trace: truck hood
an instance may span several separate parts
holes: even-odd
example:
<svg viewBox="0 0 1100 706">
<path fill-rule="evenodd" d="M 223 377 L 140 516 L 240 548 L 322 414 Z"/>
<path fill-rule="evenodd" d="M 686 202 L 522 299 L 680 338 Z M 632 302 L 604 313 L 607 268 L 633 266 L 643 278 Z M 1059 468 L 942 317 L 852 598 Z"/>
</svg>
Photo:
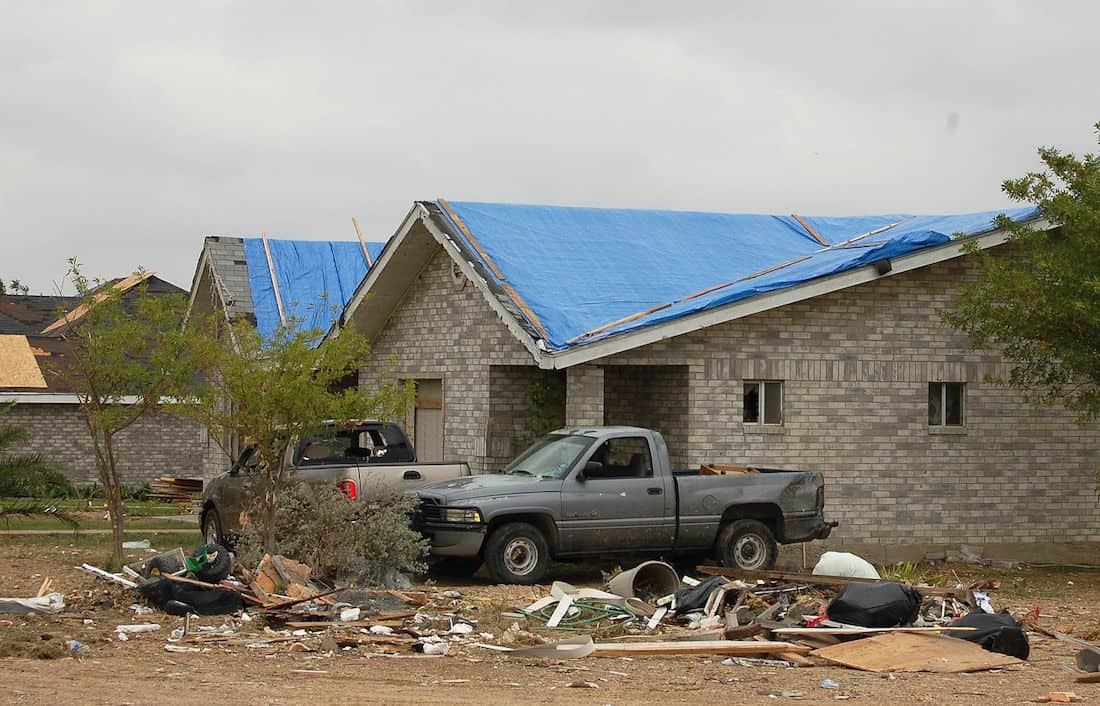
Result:
<svg viewBox="0 0 1100 706">
<path fill-rule="evenodd" d="M 427 484 L 416 489 L 417 494 L 437 500 L 444 505 L 452 505 L 480 498 L 552 491 L 560 489 L 562 479 L 547 478 L 541 479 L 523 475 L 494 474 L 468 476 Z"/>
</svg>

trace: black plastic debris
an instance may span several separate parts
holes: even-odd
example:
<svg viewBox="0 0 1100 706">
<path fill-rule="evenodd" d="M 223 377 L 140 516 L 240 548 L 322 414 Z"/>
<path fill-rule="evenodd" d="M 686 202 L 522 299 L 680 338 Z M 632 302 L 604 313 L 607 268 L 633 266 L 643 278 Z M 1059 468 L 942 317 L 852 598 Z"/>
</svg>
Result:
<svg viewBox="0 0 1100 706">
<path fill-rule="evenodd" d="M 922 600 L 921 593 L 911 586 L 890 582 L 854 583 L 846 585 L 828 606 L 827 613 L 831 620 L 856 626 L 878 628 L 909 626 L 918 616 Z"/>
<path fill-rule="evenodd" d="M 952 636 L 979 644 L 986 650 L 1027 660 L 1030 651 L 1028 639 L 1025 632 L 1010 614 L 1004 613 L 990 614 L 977 611 L 968 614 L 952 622 L 951 626 L 962 627 L 973 627 L 975 631 L 967 632 L 951 633 Z"/>
<path fill-rule="evenodd" d="M 155 607 L 173 615 L 183 615 L 189 612 L 201 615 L 219 615 L 236 613 L 243 608 L 242 600 L 236 592 L 226 589 L 201 587 L 175 582 L 165 578 L 151 580 L 139 586 L 139 590 L 146 600 Z"/>
</svg>

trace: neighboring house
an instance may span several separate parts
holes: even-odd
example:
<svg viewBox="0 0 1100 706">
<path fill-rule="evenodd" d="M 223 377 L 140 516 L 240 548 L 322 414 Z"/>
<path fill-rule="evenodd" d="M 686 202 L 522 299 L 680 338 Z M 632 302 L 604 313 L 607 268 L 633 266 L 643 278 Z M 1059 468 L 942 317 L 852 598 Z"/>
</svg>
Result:
<svg viewBox="0 0 1100 706">
<path fill-rule="evenodd" d="M 212 318 L 214 322 L 228 324 L 243 321 L 254 325 L 262 336 L 269 337 L 283 326 L 294 325 L 327 331 L 386 244 L 376 242 L 316 241 L 207 236 L 194 273 L 187 316 L 189 321 Z M 225 440 L 220 465 L 228 467 L 231 458 L 239 455 L 239 441 Z M 227 325 L 224 330 L 227 345 L 235 345 Z"/>
<path fill-rule="evenodd" d="M 1097 428 L 1076 426 L 1073 414 L 1059 407 L 1035 408 L 1019 392 L 987 381 L 1009 370 L 997 351 L 971 349 L 967 337 L 942 324 L 940 313 L 954 305 L 958 283 L 974 276 L 976 263 L 963 256 L 963 241 L 988 249 L 1006 241 L 991 212 L 956 216 L 788 217 L 455 203 L 417 202 L 341 315 L 338 325 L 356 327 L 373 341 L 373 355 L 361 371 L 361 384 L 369 386 L 386 374 L 418 381 L 417 405 L 406 424 L 423 459 L 436 456 L 466 460 L 476 472 L 495 472 L 520 450 L 520 442 L 547 410 L 531 408 L 549 390 L 565 397 L 564 425 L 631 424 L 656 428 L 665 435 L 675 464 L 686 467 L 711 462 L 822 470 L 827 480 L 827 515 L 841 522 L 829 544 L 857 549 L 875 562 L 911 558 L 962 543 L 1001 557 L 1053 556 L 1052 543 L 1100 542 L 1096 487 Z M 1034 209 L 1015 209 L 1006 214 L 1048 228 Z"/>
<path fill-rule="evenodd" d="M 4 423 L 25 428 L 31 437 L 16 450 L 41 453 L 59 464 L 75 484 L 84 485 L 97 482 L 96 462 L 91 440 L 75 392 L 55 371 L 65 368 L 71 349 L 62 336 L 67 326 L 79 326 L 82 310 L 79 297 L 15 295 L 0 295 L 0 401 L 16 400 L 17 404 L 4 418 Z M 118 435 L 119 466 L 124 484 L 135 486 L 162 476 L 202 477 L 213 460 L 215 447 L 198 424 L 165 414 L 154 414 L 143 418 Z M 143 283 L 151 295 L 186 294 L 183 290 L 148 272 L 104 283 L 122 289 L 124 298 L 134 296 L 136 287 Z"/>
</svg>

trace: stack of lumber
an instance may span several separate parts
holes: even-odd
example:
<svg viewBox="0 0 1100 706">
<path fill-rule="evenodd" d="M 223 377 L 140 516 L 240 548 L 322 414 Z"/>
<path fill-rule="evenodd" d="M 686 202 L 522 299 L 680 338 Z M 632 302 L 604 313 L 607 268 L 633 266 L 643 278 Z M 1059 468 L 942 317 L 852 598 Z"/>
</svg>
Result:
<svg viewBox="0 0 1100 706">
<path fill-rule="evenodd" d="M 203 487 L 203 479 L 187 478 L 179 478 L 162 476 L 150 483 L 151 491 L 147 496 L 148 498 L 188 505 L 192 504 L 202 493 Z"/>
</svg>

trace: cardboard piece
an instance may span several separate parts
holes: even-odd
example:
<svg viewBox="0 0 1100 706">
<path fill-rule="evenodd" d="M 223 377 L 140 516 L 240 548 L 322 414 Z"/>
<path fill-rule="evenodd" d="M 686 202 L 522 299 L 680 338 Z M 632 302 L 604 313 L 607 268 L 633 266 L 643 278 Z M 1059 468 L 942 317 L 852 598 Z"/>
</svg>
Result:
<svg viewBox="0 0 1100 706">
<path fill-rule="evenodd" d="M 981 671 L 1023 663 L 1017 658 L 987 651 L 975 643 L 935 634 L 924 633 L 890 632 L 863 639 L 843 643 L 815 650 L 812 655 L 833 663 L 870 672 L 923 672 L 953 673 Z"/>
</svg>

